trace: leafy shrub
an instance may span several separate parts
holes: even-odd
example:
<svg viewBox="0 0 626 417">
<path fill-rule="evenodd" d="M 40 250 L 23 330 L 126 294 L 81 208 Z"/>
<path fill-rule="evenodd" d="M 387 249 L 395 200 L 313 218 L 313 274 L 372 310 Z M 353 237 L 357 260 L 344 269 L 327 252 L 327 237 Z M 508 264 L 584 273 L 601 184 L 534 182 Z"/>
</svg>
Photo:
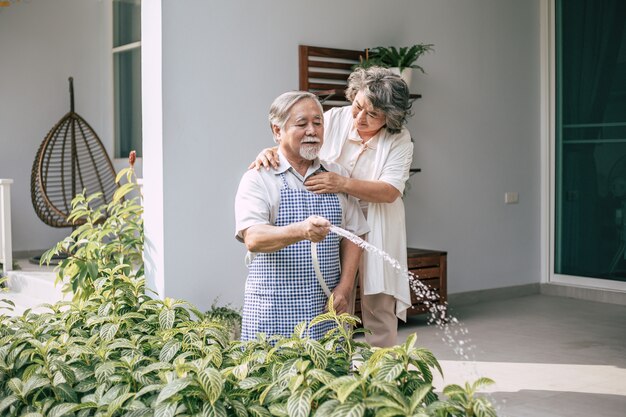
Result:
<svg viewBox="0 0 626 417">
<path fill-rule="evenodd" d="M 495 415 L 486 413 L 465 414 L 466 402 L 473 411 L 472 399 L 464 398 L 462 409 L 446 401 L 438 401 L 432 387 L 432 371 L 441 369 L 430 351 L 415 347 L 415 334 L 399 347 L 376 350 L 349 337 L 351 332 L 341 325 L 318 342 L 303 336 L 306 330 L 304 324 L 298 327 L 291 338 L 261 336 L 257 341 L 229 342 L 227 329 L 183 301 L 154 299 L 145 294 L 142 279 L 125 277 L 121 275 L 116 285 L 104 277 L 96 281 L 90 299 L 47 305 L 49 311 L 39 314 L 27 311 L 22 317 L 2 317 L 0 328 L 0 414 L 10 416 L 26 415 L 67 416 L 164 416 L 185 415 L 248 416 L 347 416 L 434 416 Z M 330 311 L 316 320 L 334 320 L 340 325 L 353 323 L 355 318 Z"/>
<path fill-rule="evenodd" d="M 42 255 L 42 262 L 50 262 L 55 255 L 64 255 L 65 259 L 61 260 L 57 267 L 57 283 L 63 283 L 63 291 L 73 293 L 75 300 L 86 300 L 93 293 L 95 281 L 102 277 L 123 274 L 127 276 L 143 276 L 143 250 L 144 242 L 142 208 L 138 198 L 125 198 L 130 194 L 139 192 L 133 167 L 122 170 L 117 176 L 117 182 L 126 177 L 127 182 L 117 189 L 111 202 L 94 208 L 89 204 L 102 198 L 101 192 L 92 195 L 78 194 L 72 201 L 72 211 L 68 219 L 72 221 L 80 220 L 85 222 L 75 229 L 69 236 Z"/>
<path fill-rule="evenodd" d="M 357 318 L 345 314 L 337 315 L 329 302 L 329 311 L 313 320 L 309 326 L 328 319 L 338 324 L 319 341 L 305 337 L 307 326 L 303 323 L 296 328 L 292 337 L 258 335 L 257 340 L 244 342 L 230 340 L 231 329 L 221 319 L 233 317 L 232 310 L 215 308 L 205 314 L 183 300 L 159 299 L 147 294 L 140 255 L 143 244 L 141 208 L 133 199 L 123 199 L 133 187 L 123 187 L 114 202 L 103 208 L 89 208 L 90 197 L 78 196 L 74 202 L 74 217 L 87 217 L 89 226 L 76 229 L 71 236 L 52 250 L 68 253 L 68 261 L 60 266 L 59 278 L 69 277 L 68 287 L 76 291 L 73 300 L 44 306 L 45 312 L 37 314 L 29 310 L 19 317 L 0 316 L 0 416 L 52 417 L 119 416 L 135 417 L 202 416 L 433 416 L 496 416 L 491 406 L 484 398 L 474 398 L 475 389 L 490 380 L 482 379 L 464 388 L 455 385 L 443 388 L 448 400 L 440 400 L 432 388 L 433 371 L 442 371 L 432 352 L 417 347 L 414 334 L 403 345 L 377 350 L 353 338 Z"/>
</svg>

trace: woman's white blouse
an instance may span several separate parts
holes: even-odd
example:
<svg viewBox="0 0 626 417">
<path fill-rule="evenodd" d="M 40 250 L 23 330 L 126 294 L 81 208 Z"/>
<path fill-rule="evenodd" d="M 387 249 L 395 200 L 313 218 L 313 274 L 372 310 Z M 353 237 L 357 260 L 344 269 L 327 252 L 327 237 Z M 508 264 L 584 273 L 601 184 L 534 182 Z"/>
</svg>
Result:
<svg viewBox="0 0 626 417">
<path fill-rule="evenodd" d="M 324 142 L 320 155 L 321 159 L 339 163 L 349 171 L 353 171 L 353 178 L 365 180 L 380 180 L 388 183 L 403 193 L 412 160 L 413 146 L 409 132 L 405 127 L 397 134 L 391 134 L 384 129 L 377 135 L 374 152 L 367 150 L 355 160 L 353 151 L 343 151 L 353 143 L 347 143 L 354 134 L 351 106 L 330 109 L 325 113 Z M 388 253 L 392 257 L 398 260 L 403 270 L 407 269 L 406 231 L 403 199 L 399 198 L 392 203 L 368 203 L 367 220 L 371 231 L 367 237 L 368 242 Z M 406 311 L 411 305 L 408 278 L 377 256 L 365 252 L 363 256 L 363 289 L 365 294 L 385 293 L 396 297 L 396 315 L 406 321 Z M 367 168 L 352 169 L 344 164 L 354 160 L 356 164 L 368 164 Z M 365 160 L 361 160 L 368 152 Z"/>
</svg>

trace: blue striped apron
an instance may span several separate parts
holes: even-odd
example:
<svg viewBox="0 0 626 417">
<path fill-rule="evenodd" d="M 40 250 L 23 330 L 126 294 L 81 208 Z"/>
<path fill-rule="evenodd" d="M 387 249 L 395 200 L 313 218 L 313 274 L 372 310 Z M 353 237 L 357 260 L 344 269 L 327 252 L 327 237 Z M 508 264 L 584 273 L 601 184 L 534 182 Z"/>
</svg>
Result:
<svg viewBox="0 0 626 417">
<path fill-rule="evenodd" d="M 327 299 L 316 277 L 310 252 L 311 242 L 306 239 L 272 253 L 258 253 L 249 266 L 249 273 L 246 284 L 242 323 L 242 340 L 250 340 L 255 338 L 257 333 L 264 333 L 269 336 L 277 334 L 290 337 L 296 325 L 304 321 L 308 322 L 325 310 Z M 280 191 L 280 201 L 275 226 L 283 226 L 302 221 L 312 215 L 324 217 L 334 225 L 341 226 L 342 211 L 338 196 L 334 194 L 317 194 L 304 190 L 288 188 L 284 172 L 281 176 L 283 186 Z M 329 233 L 323 241 L 318 243 L 317 247 L 322 275 L 331 291 L 337 286 L 340 277 L 339 238 L 335 233 Z M 307 335 L 318 340 L 329 330 L 334 327 L 334 323 L 326 322 L 314 326 Z"/>
</svg>

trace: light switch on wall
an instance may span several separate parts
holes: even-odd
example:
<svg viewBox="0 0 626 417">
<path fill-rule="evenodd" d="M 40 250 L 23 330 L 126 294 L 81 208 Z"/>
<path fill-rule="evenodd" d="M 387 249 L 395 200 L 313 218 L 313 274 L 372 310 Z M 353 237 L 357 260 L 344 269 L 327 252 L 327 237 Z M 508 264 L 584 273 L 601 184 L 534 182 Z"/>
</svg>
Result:
<svg viewBox="0 0 626 417">
<path fill-rule="evenodd" d="M 506 192 L 505 195 L 505 204 L 517 204 L 519 200 L 519 197 L 518 192 Z"/>
</svg>

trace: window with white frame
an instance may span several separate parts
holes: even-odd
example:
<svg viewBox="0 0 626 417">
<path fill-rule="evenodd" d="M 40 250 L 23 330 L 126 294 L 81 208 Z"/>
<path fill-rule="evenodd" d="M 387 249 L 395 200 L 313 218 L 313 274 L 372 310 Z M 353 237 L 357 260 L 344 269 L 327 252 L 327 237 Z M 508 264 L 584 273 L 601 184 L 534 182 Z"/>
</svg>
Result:
<svg viewBox="0 0 626 417">
<path fill-rule="evenodd" d="M 126 158 L 131 150 L 135 150 L 138 156 L 142 155 L 141 95 L 141 0 L 113 0 L 113 50 L 114 121 L 115 158 Z"/>
</svg>

